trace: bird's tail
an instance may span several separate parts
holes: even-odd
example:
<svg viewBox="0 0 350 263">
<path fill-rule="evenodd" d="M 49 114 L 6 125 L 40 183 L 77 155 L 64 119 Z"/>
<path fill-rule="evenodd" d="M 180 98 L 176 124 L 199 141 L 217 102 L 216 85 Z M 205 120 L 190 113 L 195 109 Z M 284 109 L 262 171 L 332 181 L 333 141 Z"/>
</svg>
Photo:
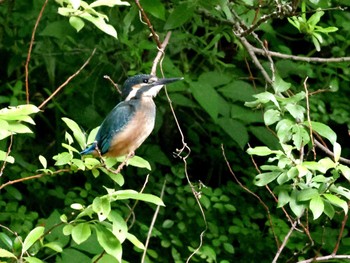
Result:
<svg viewBox="0 0 350 263">
<path fill-rule="evenodd" d="M 96 142 L 95 142 L 90 146 L 88 147 L 84 150 L 80 152 L 81 155 L 94 154 L 96 151 Z"/>
</svg>

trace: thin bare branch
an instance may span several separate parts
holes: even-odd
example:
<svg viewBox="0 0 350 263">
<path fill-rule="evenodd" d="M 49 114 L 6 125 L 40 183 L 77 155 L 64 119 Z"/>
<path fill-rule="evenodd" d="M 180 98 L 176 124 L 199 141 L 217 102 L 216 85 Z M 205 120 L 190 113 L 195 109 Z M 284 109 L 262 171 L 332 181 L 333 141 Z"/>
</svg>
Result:
<svg viewBox="0 0 350 263">
<path fill-rule="evenodd" d="M 85 62 L 75 73 L 68 77 L 66 81 L 57 88 L 45 101 L 41 103 L 41 104 L 38 108 L 40 109 L 46 105 L 54 96 L 56 96 L 59 91 L 63 88 L 75 77 L 81 72 L 90 61 L 94 54 L 95 54 L 96 48 L 94 48 L 91 54 L 87 60 Z"/>
<path fill-rule="evenodd" d="M 106 79 L 108 79 L 118 92 L 119 94 L 123 94 L 122 93 L 121 89 L 120 89 L 118 84 L 113 81 L 108 75 L 106 75 L 102 76 Z"/>
<path fill-rule="evenodd" d="M 348 214 L 345 214 L 342 222 L 341 228 L 339 233 L 337 242 L 332 253 L 332 255 L 336 255 L 340 245 L 341 240 L 342 240 L 345 227 L 346 223 L 348 219 Z M 348 201 L 348 208 L 350 204 L 350 201 Z"/>
<path fill-rule="evenodd" d="M 326 147 L 321 143 L 318 140 L 314 139 L 315 146 L 322 150 L 324 152 L 329 156 L 333 158 L 334 158 L 334 153 Z M 339 160 L 339 162 L 343 163 L 347 165 L 350 165 L 350 160 L 343 157 L 340 157 Z"/>
<path fill-rule="evenodd" d="M 308 263 L 317 262 L 328 261 L 332 259 L 350 259 L 350 255 L 329 255 L 327 256 L 323 256 L 311 258 L 306 260 L 299 261 L 296 263 Z"/>
<path fill-rule="evenodd" d="M 171 36 L 171 31 L 169 31 L 166 35 L 166 36 L 160 48 L 158 48 L 158 52 L 155 59 L 154 59 L 151 71 L 151 75 L 156 75 L 156 72 L 157 66 L 159 63 L 159 62 L 164 55 L 164 53 L 165 49 L 168 44 L 169 40 Z"/>
<path fill-rule="evenodd" d="M 48 0 L 45 0 L 39 14 L 34 26 L 32 33 L 31 39 L 27 55 L 27 57 L 25 65 L 25 79 L 26 97 L 26 103 L 29 104 L 29 64 L 31 56 L 31 54 L 34 42 L 35 36 L 36 31 L 40 20 L 42 16 L 46 6 L 48 2 Z"/>
<path fill-rule="evenodd" d="M 22 178 L 10 181 L 9 181 L 5 183 L 0 186 L 0 190 L 9 185 L 10 185 L 22 182 L 29 180 L 36 179 L 40 178 L 46 175 L 53 175 L 65 172 L 69 172 L 71 170 L 69 169 L 61 169 L 56 171 L 55 171 L 51 173 L 42 173 L 35 175 Z"/>
<path fill-rule="evenodd" d="M 156 219 L 158 215 L 160 209 L 160 205 L 158 205 L 153 216 L 150 226 L 147 236 L 145 244 L 145 246 L 142 257 L 141 262 L 142 263 L 146 262 L 145 261 L 145 257 L 146 257 L 147 250 L 151 236 L 154 226 Z M 161 190 L 160 198 L 163 199 L 166 184 L 166 180 L 165 179 Z"/>
<path fill-rule="evenodd" d="M 10 142 L 5 156 L 3 164 L 0 170 L 0 177 L 1 177 L 6 166 L 8 156 L 10 155 L 13 141 L 13 134 L 11 134 L 10 137 Z"/>
<path fill-rule="evenodd" d="M 306 77 L 303 84 L 304 85 L 306 102 L 307 114 L 307 121 L 308 121 L 310 137 L 312 145 L 312 151 L 314 155 L 314 160 L 316 160 L 316 152 L 314 142 L 313 136 L 313 132 L 311 122 L 310 113 L 309 96 L 309 92 L 307 87 L 307 83 L 308 77 Z"/>
<path fill-rule="evenodd" d="M 140 0 L 135 0 L 135 2 L 137 6 L 139 9 L 140 13 L 141 13 L 144 20 L 151 32 L 153 38 L 156 43 L 158 48 L 162 48 L 160 47 L 162 46 L 158 35 L 155 31 L 152 24 L 151 23 L 147 15 L 141 5 L 139 1 Z"/>
<path fill-rule="evenodd" d="M 279 248 L 272 262 L 272 263 L 276 263 L 282 251 L 286 245 L 292 233 L 295 229 L 295 227 L 297 223 L 298 220 L 295 220 L 293 224 L 292 225 L 292 226 L 287 234 L 284 239 L 281 246 Z"/>
</svg>

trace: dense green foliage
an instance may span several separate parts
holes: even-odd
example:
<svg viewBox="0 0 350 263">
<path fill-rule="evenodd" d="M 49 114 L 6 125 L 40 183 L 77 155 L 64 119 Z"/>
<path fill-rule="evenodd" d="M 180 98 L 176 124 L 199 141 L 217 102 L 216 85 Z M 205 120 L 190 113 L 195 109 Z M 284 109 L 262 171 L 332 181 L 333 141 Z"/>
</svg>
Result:
<svg viewBox="0 0 350 263">
<path fill-rule="evenodd" d="M 0 136 L 0 257 L 5 262 L 138 262 L 143 257 L 145 262 L 249 262 L 258 258 L 260 262 L 298 262 L 309 258 L 333 255 L 335 262 L 341 262 L 350 254 L 347 216 L 350 198 L 349 137 L 350 124 L 349 95 L 350 14 L 347 0 L 260 1 L 256 0 L 171 1 L 151 0 L 130 1 L 106 0 L 91 1 L 67 0 L 48 1 L 34 0 L 22 1 L 0 0 Z M 163 91 L 156 97 L 158 112 L 155 130 L 121 171 L 116 172 L 123 159 L 82 158 L 78 153 L 94 140 L 97 126 L 120 99 L 117 90 L 105 76 L 120 84 L 129 76 L 139 73 L 149 73 L 158 52 L 155 34 L 150 37 L 150 29 L 154 30 L 162 43 L 168 31 L 173 31 L 156 75 L 170 77 L 184 77 L 184 81 L 172 84 L 167 91 L 172 103 L 168 101 Z M 177 125 L 169 104 L 173 107 L 181 130 Z M 44 101 L 57 90 L 51 100 Z M 157 218 L 153 227 L 153 214 Z M 140 14 L 140 5 L 145 14 Z"/>
</svg>

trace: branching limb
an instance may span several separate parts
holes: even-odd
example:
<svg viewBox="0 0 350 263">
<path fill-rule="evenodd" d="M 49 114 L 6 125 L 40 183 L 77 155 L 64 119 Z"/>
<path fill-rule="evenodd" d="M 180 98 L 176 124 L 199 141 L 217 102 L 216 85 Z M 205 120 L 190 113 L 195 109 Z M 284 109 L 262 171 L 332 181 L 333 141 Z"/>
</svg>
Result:
<svg viewBox="0 0 350 263">
<path fill-rule="evenodd" d="M 166 35 L 166 36 L 160 48 L 158 48 L 158 52 L 155 59 L 154 59 L 151 71 L 151 75 L 156 75 L 156 72 L 157 66 L 159 63 L 161 59 L 164 55 L 164 53 L 165 49 L 168 44 L 169 40 L 171 36 L 171 31 L 169 31 Z"/>
</svg>

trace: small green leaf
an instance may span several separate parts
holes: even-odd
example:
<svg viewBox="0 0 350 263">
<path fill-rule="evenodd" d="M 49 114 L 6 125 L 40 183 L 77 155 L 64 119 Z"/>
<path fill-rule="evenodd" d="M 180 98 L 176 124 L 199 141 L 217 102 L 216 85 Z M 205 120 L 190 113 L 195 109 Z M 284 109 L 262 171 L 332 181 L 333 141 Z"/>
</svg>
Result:
<svg viewBox="0 0 350 263">
<path fill-rule="evenodd" d="M 162 200 L 158 197 L 154 195 L 150 194 L 139 193 L 134 190 L 120 190 L 109 194 L 109 196 L 116 200 L 133 199 L 140 200 L 162 206 L 165 206 Z"/>
<path fill-rule="evenodd" d="M 185 2 L 175 7 L 177 8 L 169 15 L 169 16 L 164 26 L 164 30 L 170 30 L 181 26 L 186 22 L 193 16 L 195 8 L 195 5 L 187 2 Z"/>
<path fill-rule="evenodd" d="M 58 242 L 48 242 L 50 243 L 45 243 L 44 246 L 45 247 L 49 248 L 59 253 L 61 253 L 63 250 L 62 245 Z"/>
<path fill-rule="evenodd" d="M 14 163 L 15 161 L 14 157 L 8 155 L 8 153 L 1 150 L 0 151 L 0 161 L 4 161 L 10 163 Z"/>
<path fill-rule="evenodd" d="M 238 121 L 228 117 L 221 117 L 217 119 L 218 126 L 219 125 L 241 148 L 242 150 L 246 145 L 249 139 L 249 137 L 246 125 L 245 125 L 240 121 Z"/>
<path fill-rule="evenodd" d="M 0 248 L 0 258 L 16 258 L 16 256 L 12 253 L 2 248 Z"/>
<path fill-rule="evenodd" d="M 276 93 L 284 92 L 291 88 L 291 83 L 287 82 L 285 82 L 277 73 L 277 71 L 275 75 L 275 80 L 272 84 L 272 86 L 274 89 Z"/>
<path fill-rule="evenodd" d="M 127 233 L 127 237 L 126 238 L 136 247 L 142 250 L 146 249 L 145 248 L 145 247 L 141 241 L 139 241 L 139 239 L 134 235 L 130 233 Z"/>
<path fill-rule="evenodd" d="M 350 167 L 340 164 L 337 167 L 341 172 L 344 177 L 349 181 L 350 181 Z"/>
<path fill-rule="evenodd" d="M 285 107 L 292 116 L 299 122 L 303 122 L 304 120 L 304 118 L 305 108 L 299 105 L 295 104 L 287 104 Z"/>
<path fill-rule="evenodd" d="M 273 154 L 283 154 L 283 152 L 278 150 L 272 150 L 265 146 L 259 146 L 252 148 L 248 148 L 247 153 L 251 155 L 264 156 L 270 155 Z"/>
<path fill-rule="evenodd" d="M 145 168 L 151 171 L 151 166 L 149 162 L 141 157 L 137 156 L 136 156 L 132 157 L 132 158 L 128 160 L 128 165 L 129 165 L 140 168 Z"/>
<path fill-rule="evenodd" d="M 348 211 L 348 207 L 347 202 L 341 199 L 337 196 L 330 194 L 323 194 L 323 196 L 327 199 L 328 199 L 329 202 L 334 205 L 340 207 L 344 210 L 344 211 L 346 215 Z"/>
<path fill-rule="evenodd" d="M 127 1 L 115 0 L 97 0 L 90 4 L 90 7 L 104 6 L 113 7 L 117 5 L 121 5 L 130 6 L 130 3 L 126 2 Z"/>
<path fill-rule="evenodd" d="M 71 234 L 74 241 L 75 242 L 78 244 L 80 244 L 87 240 L 90 236 L 91 234 L 91 229 L 89 224 L 87 223 L 81 223 L 73 227 Z"/>
<path fill-rule="evenodd" d="M 341 145 L 339 143 L 335 142 L 333 145 L 334 161 L 337 163 L 339 161 L 341 154 Z"/>
<path fill-rule="evenodd" d="M 82 19 L 76 16 L 72 16 L 69 18 L 69 22 L 72 27 L 76 29 L 77 33 L 78 32 L 84 27 L 85 23 Z"/>
<path fill-rule="evenodd" d="M 105 33 L 117 39 L 117 32 L 113 26 L 109 24 L 106 23 L 104 18 L 99 16 L 100 17 L 95 17 L 88 13 L 84 13 L 80 14 L 80 17 L 85 19 L 91 22 L 92 23 L 99 29 Z"/>
<path fill-rule="evenodd" d="M 336 141 L 337 139 L 337 136 L 335 132 L 328 126 L 322 123 L 318 122 L 314 122 L 312 121 L 311 123 L 312 129 L 322 136 L 323 137 L 327 138 L 332 144 L 333 146 Z M 308 122 L 304 122 L 304 125 L 309 126 L 309 124 Z"/>
<path fill-rule="evenodd" d="M 74 203 L 70 205 L 71 208 L 75 210 L 83 210 L 84 208 L 84 206 L 82 204 L 78 203 Z"/>
<path fill-rule="evenodd" d="M 62 230 L 62 231 L 65 236 L 71 235 L 72 231 L 74 227 L 73 225 L 69 224 L 67 225 L 65 225 Z"/>
<path fill-rule="evenodd" d="M 310 201 L 309 207 L 313 214 L 314 220 L 315 220 L 321 216 L 324 211 L 324 203 L 320 195 L 315 195 Z"/>
<path fill-rule="evenodd" d="M 100 127 L 99 125 L 98 127 L 97 127 L 92 130 L 91 131 L 89 134 L 87 141 L 87 145 L 88 145 L 92 144 L 95 140 L 97 134 Z"/>
<path fill-rule="evenodd" d="M 58 166 L 64 165 L 68 163 L 72 160 L 73 157 L 72 154 L 71 154 L 67 152 L 62 152 L 64 153 L 60 153 L 52 158 L 55 160 L 56 160 L 56 161 L 55 165 Z"/>
<path fill-rule="evenodd" d="M 104 221 L 108 216 L 111 211 L 111 206 L 110 202 L 107 198 L 103 197 L 97 197 L 93 200 L 92 207 L 93 211 L 98 215 L 99 221 Z"/>
<path fill-rule="evenodd" d="M 44 169 L 48 168 L 47 167 L 47 161 L 45 157 L 41 155 L 39 156 L 39 160 Z"/>
<path fill-rule="evenodd" d="M 324 213 L 331 219 L 332 219 L 335 213 L 334 207 L 326 200 L 324 200 Z"/>
<path fill-rule="evenodd" d="M 25 262 L 28 263 L 44 263 L 43 261 L 35 257 L 23 257 Z"/>
<path fill-rule="evenodd" d="M 274 109 L 270 109 L 264 112 L 264 121 L 267 126 L 271 125 L 275 123 L 280 120 L 281 116 L 280 111 Z"/>
<path fill-rule="evenodd" d="M 37 227 L 30 231 L 30 232 L 25 239 L 23 243 L 22 250 L 22 254 L 26 252 L 35 242 L 39 240 L 39 238 L 43 235 L 45 228 L 40 226 L 41 227 Z"/>
<path fill-rule="evenodd" d="M 298 202 L 297 201 L 297 197 L 298 191 L 294 190 L 293 190 L 291 194 L 291 198 L 289 204 L 290 207 L 293 212 L 298 218 L 302 216 L 304 212 L 306 207 L 305 205 Z"/>
<path fill-rule="evenodd" d="M 110 255 L 117 259 L 120 262 L 122 262 L 122 247 L 120 241 L 114 236 L 112 232 L 102 226 L 96 225 L 96 229 L 97 239 L 102 248 Z"/>
<path fill-rule="evenodd" d="M 112 232 L 118 239 L 121 243 L 123 243 L 127 236 L 128 231 L 128 227 L 123 217 L 117 212 L 112 210 L 109 214 L 108 216 L 108 220 L 112 222 Z"/>
<path fill-rule="evenodd" d="M 264 186 L 268 184 L 277 178 L 281 173 L 282 172 L 268 172 L 266 173 L 262 173 L 257 175 L 254 180 L 254 184 L 258 186 Z"/>
<path fill-rule="evenodd" d="M 85 140 L 85 136 L 84 134 L 77 123 L 74 121 L 68 118 L 64 118 L 66 117 L 62 118 L 62 119 L 73 133 L 73 135 L 76 140 L 81 148 L 82 149 L 84 149 L 86 145 Z"/>
<path fill-rule="evenodd" d="M 290 199 L 290 197 L 287 191 L 283 190 L 284 191 L 280 191 L 278 195 L 278 203 L 277 207 L 279 208 L 284 206 L 285 205 L 289 203 Z"/>
</svg>

